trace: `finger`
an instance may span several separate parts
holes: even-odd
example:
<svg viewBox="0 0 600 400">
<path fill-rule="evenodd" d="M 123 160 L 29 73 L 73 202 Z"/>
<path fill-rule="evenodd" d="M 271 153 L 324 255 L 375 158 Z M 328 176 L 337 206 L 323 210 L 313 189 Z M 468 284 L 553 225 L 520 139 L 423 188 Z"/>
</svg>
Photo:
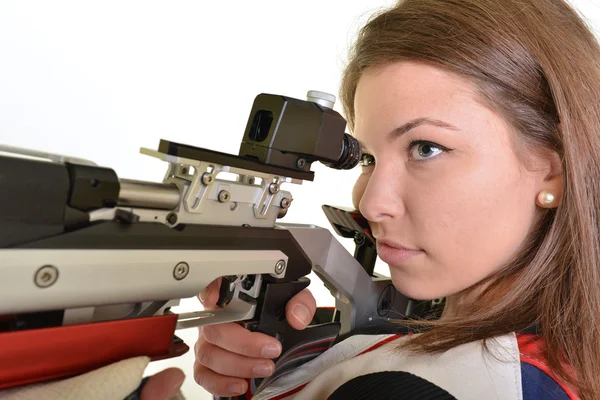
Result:
<svg viewBox="0 0 600 400">
<path fill-rule="evenodd" d="M 251 358 L 230 352 L 207 342 L 196 355 L 196 360 L 202 365 L 221 375 L 226 375 L 231 377 L 250 378 L 262 378 L 267 377 L 273 374 L 275 366 L 273 361 L 266 359 Z"/>
<path fill-rule="evenodd" d="M 185 379 L 185 375 L 180 369 L 174 368 L 169 368 L 149 378 L 149 379 L 142 389 L 140 399 L 143 400 L 169 400 L 176 396 L 180 389 Z"/>
<path fill-rule="evenodd" d="M 277 358 L 281 353 L 282 348 L 280 342 L 273 337 L 259 332 L 251 332 L 239 325 L 234 323 L 228 323 L 226 324 L 208 325 L 200 328 L 199 341 L 203 338 L 207 342 L 234 353 L 253 358 Z M 199 351 L 202 347 L 202 344 L 198 345 Z"/>
<path fill-rule="evenodd" d="M 216 396 L 220 396 L 225 397 L 239 395 L 247 392 L 247 382 L 243 379 L 224 376 L 218 374 L 196 361 L 194 364 L 194 378 L 197 383 L 206 390 Z"/>
<path fill-rule="evenodd" d="M 308 289 L 304 289 L 293 297 L 286 306 L 286 318 L 289 325 L 298 330 L 301 330 L 307 327 L 311 321 L 316 311 L 316 301 L 312 294 Z"/>
<path fill-rule="evenodd" d="M 215 309 L 219 296 L 219 292 L 222 278 L 220 277 L 209 284 L 198 296 L 200 301 L 204 307 L 205 310 Z"/>
</svg>

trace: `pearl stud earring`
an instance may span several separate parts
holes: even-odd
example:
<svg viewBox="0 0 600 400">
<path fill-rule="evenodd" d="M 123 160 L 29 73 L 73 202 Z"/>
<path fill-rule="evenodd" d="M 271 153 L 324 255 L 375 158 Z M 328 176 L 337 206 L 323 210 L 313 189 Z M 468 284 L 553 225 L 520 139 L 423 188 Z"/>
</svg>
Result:
<svg viewBox="0 0 600 400">
<path fill-rule="evenodd" d="M 556 198 L 554 193 L 546 191 L 543 191 L 538 194 L 538 202 L 543 206 L 551 206 L 554 202 Z"/>
</svg>

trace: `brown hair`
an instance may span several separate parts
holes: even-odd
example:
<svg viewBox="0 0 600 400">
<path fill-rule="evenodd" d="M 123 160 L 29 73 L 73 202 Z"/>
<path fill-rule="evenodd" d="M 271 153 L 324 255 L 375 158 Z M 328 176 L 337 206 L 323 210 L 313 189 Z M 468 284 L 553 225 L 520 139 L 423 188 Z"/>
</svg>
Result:
<svg viewBox="0 0 600 400">
<path fill-rule="evenodd" d="M 553 372 L 575 386 L 583 399 L 600 398 L 600 220 L 600 64 L 600 48 L 594 35 L 577 12 L 562 0 L 406 0 L 373 16 L 360 31 L 342 80 L 341 98 L 350 131 L 354 125 L 354 96 L 359 79 L 365 69 L 403 60 L 420 61 L 452 71 L 474 82 L 481 99 L 505 118 L 514 129 L 518 154 L 527 154 L 521 150 L 551 152 L 560 158 L 563 170 L 564 189 L 558 209 L 547 212 L 514 259 L 496 275 L 468 290 L 478 296 L 466 313 L 452 319 L 432 323 L 431 328 L 408 343 L 409 347 L 417 351 L 438 352 L 471 341 L 488 339 L 536 324 L 544 341 L 546 356 Z M 562 363 L 570 366 L 567 372 Z M 476 291 L 484 285 L 486 290 Z"/>
</svg>

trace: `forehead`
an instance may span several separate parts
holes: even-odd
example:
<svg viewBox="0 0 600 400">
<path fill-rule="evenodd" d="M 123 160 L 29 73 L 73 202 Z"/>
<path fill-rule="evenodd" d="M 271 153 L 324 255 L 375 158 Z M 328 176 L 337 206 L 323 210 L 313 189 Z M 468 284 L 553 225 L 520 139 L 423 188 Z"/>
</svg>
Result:
<svg viewBox="0 0 600 400">
<path fill-rule="evenodd" d="M 421 63 L 404 61 L 369 69 L 363 73 L 358 83 L 354 100 L 355 112 L 355 134 L 360 135 L 362 130 L 368 127 L 370 132 L 379 125 L 382 129 L 392 129 L 392 125 L 397 125 L 414 118 L 427 117 L 445 120 L 452 120 L 479 112 L 483 106 L 476 100 L 475 89 L 473 84 L 457 75 L 437 67 Z"/>
</svg>

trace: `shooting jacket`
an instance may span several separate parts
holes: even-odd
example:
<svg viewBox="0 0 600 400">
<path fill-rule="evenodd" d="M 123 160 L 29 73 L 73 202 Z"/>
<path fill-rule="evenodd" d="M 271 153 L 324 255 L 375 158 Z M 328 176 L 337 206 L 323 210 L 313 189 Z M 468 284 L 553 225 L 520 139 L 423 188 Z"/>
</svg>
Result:
<svg viewBox="0 0 600 400">
<path fill-rule="evenodd" d="M 349 337 L 298 368 L 280 376 L 251 398 L 255 400 L 292 400 L 389 399 L 402 400 L 406 399 L 441 400 L 451 399 L 468 400 L 494 399 L 505 400 L 565 400 L 578 398 L 575 390 L 562 382 L 550 372 L 541 354 L 542 341 L 537 335 L 512 333 L 489 340 L 485 350 L 482 342 L 474 342 L 459 346 L 441 354 L 431 355 L 410 354 L 399 346 L 410 337 L 399 334 L 369 335 L 357 335 Z"/>
</svg>

